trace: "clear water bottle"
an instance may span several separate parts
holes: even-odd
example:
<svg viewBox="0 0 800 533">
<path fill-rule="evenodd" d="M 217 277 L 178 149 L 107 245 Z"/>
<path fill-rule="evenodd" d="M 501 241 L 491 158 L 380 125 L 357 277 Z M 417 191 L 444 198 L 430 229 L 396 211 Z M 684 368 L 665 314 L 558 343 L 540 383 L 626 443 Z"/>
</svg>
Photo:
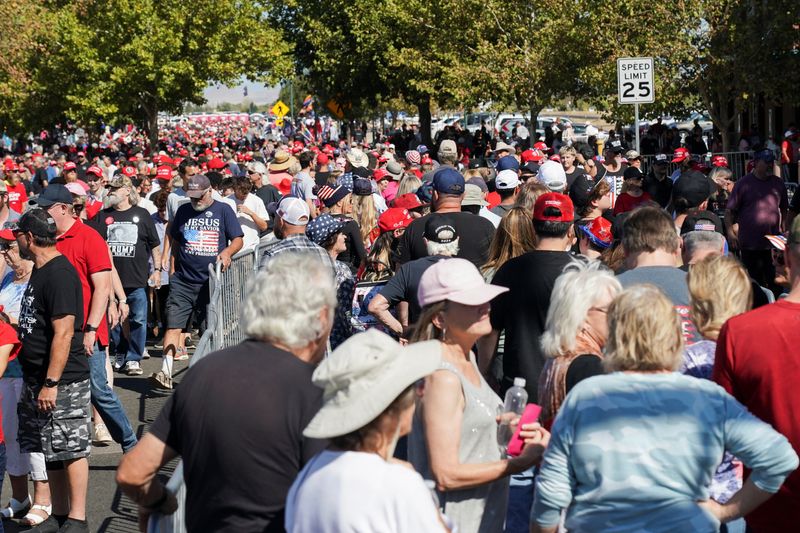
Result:
<svg viewBox="0 0 800 533">
<path fill-rule="evenodd" d="M 507 446 L 513 435 L 510 424 L 512 420 L 522 415 L 528 400 L 528 395 L 525 389 L 526 381 L 524 378 L 518 377 L 514 379 L 514 385 L 506 392 L 504 404 L 497 432 L 497 442 L 503 452 L 505 452 Z"/>
</svg>

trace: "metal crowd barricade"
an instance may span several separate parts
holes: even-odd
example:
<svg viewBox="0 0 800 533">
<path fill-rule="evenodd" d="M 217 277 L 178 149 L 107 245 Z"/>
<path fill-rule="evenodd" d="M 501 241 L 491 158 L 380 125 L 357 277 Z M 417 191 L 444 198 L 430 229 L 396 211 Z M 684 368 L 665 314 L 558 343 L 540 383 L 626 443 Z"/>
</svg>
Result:
<svg viewBox="0 0 800 533">
<path fill-rule="evenodd" d="M 712 154 L 726 157 L 729 167 L 737 179 L 745 175 L 746 171 L 747 162 L 752 160 L 753 152 L 748 151 L 746 152 L 726 152 L 716 153 Z M 642 155 L 642 171 L 647 174 L 655 160 L 656 155 Z M 676 163 L 671 163 L 672 154 L 667 154 L 669 163 L 668 175 L 671 175 L 680 165 Z M 706 153 L 703 157 L 706 164 L 710 165 L 710 157 Z"/>
<path fill-rule="evenodd" d="M 259 267 L 259 261 L 264 244 L 257 248 L 241 251 L 232 258 L 230 267 L 223 273 L 219 263 L 209 266 L 209 287 L 210 297 L 207 313 L 207 324 L 190 362 L 190 367 L 210 353 L 236 344 L 244 340 L 244 335 L 239 326 L 239 319 L 249 282 L 253 278 Z M 171 515 L 153 515 L 148 525 L 148 533 L 182 533 L 186 532 L 185 513 L 186 488 L 183 479 L 183 465 L 180 461 L 166 486 L 169 491 L 175 494 L 178 502 L 178 509 Z"/>
</svg>

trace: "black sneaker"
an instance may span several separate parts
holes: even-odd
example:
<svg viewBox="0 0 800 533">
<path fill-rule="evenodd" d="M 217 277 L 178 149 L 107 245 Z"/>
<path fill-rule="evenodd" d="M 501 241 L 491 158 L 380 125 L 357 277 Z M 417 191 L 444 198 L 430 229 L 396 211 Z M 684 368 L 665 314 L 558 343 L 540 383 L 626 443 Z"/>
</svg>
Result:
<svg viewBox="0 0 800 533">
<path fill-rule="evenodd" d="M 88 522 L 85 520 L 77 520 L 72 518 L 68 518 L 57 532 L 58 533 L 89 533 Z"/>
<path fill-rule="evenodd" d="M 27 533 L 58 533 L 60 529 L 59 523 L 56 517 L 51 515 L 39 525 L 35 526 L 30 529 L 25 532 Z"/>
</svg>

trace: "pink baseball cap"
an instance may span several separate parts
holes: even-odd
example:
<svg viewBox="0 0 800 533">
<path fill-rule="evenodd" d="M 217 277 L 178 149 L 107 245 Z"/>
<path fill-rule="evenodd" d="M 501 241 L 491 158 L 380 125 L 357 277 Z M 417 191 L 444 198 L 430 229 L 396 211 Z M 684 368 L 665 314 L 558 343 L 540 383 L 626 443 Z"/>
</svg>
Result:
<svg viewBox="0 0 800 533">
<path fill-rule="evenodd" d="M 69 190 L 70 194 L 71 193 L 78 196 L 86 196 L 87 194 L 86 192 L 80 184 L 76 182 L 66 183 L 65 187 Z"/>
<path fill-rule="evenodd" d="M 421 277 L 417 295 L 419 305 L 422 307 L 445 300 L 472 306 L 485 304 L 501 294 L 508 291 L 508 288 L 486 283 L 483 277 L 473 263 L 465 259 L 458 258 L 440 260 L 426 270 Z"/>
</svg>

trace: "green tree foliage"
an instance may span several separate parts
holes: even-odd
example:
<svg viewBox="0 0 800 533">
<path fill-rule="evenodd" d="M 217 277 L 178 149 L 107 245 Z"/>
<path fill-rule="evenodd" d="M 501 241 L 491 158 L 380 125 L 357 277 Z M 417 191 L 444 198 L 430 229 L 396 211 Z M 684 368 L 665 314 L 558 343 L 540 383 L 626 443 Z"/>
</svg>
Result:
<svg viewBox="0 0 800 533">
<path fill-rule="evenodd" d="M 17 95 L 13 105 L 4 104 L 0 113 L 23 109 L 29 110 L 23 122 L 28 127 L 47 124 L 65 115 L 88 123 L 97 119 L 132 119 L 145 121 L 153 142 L 157 134 L 157 116 L 159 111 L 179 111 L 185 102 L 203 103 L 202 91 L 210 83 L 232 84 L 244 76 L 252 80 L 273 82 L 290 72 L 291 48 L 265 20 L 263 3 L 252 0 L 185 0 L 181 2 L 164 2 L 157 0 L 80 0 L 73 2 L 46 2 L 49 25 L 40 40 L 40 51 L 31 50 L 24 61 L 29 77 L 28 91 Z M 34 6 L 42 3 L 28 0 Z"/>
</svg>

